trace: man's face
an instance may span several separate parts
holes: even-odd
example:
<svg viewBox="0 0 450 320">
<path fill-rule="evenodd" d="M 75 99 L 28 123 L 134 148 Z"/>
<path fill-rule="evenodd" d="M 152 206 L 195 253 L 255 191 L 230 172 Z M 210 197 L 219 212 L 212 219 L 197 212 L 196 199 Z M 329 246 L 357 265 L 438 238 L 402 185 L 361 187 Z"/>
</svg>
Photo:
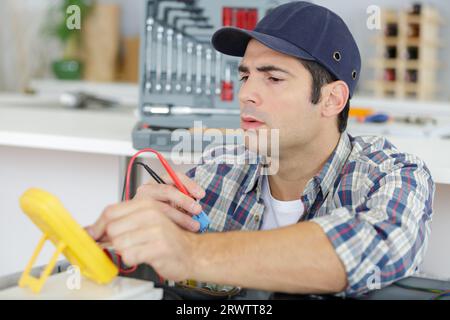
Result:
<svg viewBox="0 0 450 320">
<path fill-rule="evenodd" d="M 273 50 L 253 39 L 249 43 L 239 68 L 241 83 L 239 94 L 241 117 L 241 128 L 248 132 L 255 131 L 259 134 L 257 138 L 261 138 L 262 129 L 279 129 L 279 142 L 280 152 L 285 152 L 293 148 L 297 149 L 310 142 L 319 129 L 320 111 L 310 100 L 312 81 L 309 71 L 305 69 L 298 59 Z"/>
</svg>

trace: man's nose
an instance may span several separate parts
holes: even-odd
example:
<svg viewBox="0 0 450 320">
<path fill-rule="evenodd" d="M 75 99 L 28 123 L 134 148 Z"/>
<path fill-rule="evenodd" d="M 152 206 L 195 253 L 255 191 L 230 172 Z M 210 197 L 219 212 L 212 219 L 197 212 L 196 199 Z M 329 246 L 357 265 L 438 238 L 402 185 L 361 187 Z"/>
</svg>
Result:
<svg viewBox="0 0 450 320">
<path fill-rule="evenodd" d="M 238 96 L 240 101 L 241 105 L 247 105 L 249 104 L 257 106 L 261 104 L 262 100 L 260 95 L 259 92 L 261 89 L 257 83 L 257 81 L 249 76 L 241 85 Z"/>
</svg>

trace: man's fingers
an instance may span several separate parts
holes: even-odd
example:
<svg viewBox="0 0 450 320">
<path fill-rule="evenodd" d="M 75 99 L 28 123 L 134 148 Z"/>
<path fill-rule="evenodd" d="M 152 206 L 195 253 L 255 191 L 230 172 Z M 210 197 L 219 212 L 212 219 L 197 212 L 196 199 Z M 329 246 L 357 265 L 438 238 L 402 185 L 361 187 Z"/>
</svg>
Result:
<svg viewBox="0 0 450 320">
<path fill-rule="evenodd" d="M 125 233 L 142 228 L 144 226 L 148 226 L 154 224 L 156 216 L 155 212 L 152 210 L 157 210 L 181 227 L 189 231 L 196 232 L 199 230 L 200 226 L 198 222 L 194 220 L 189 216 L 166 204 L 162 203 L 155 203 L 155 208 L 147 208 L 139 209 L 135 212 L 129 214 L 111 222 L 106 227 L 106 233 L 109 237 L 114 238 L 119 237 Z"/>
<path fill-rule="evenodd" d="M 102 213 L 96 222 L 92 225 L 87 227 L 89 233 L 93 238 L 95 240 L 99 240 L 105 237 L 105 233 L 107 224 L 114 220 L 115 220 L 130 213 L 135 211 L 135 210 L 143 205 L 140 201 L 133 202 L 124 202 L 108 206 L 104 209 Z"/>
<path fill-rule="evenodd" d="M 169 205 L 167 209 L 164 213 L 174 222 L 179 226 L 189 231 L 194 232 L 198 232 L 200 228 L 200 223 L 189 216 L 170 206 Z"/>
<path fill-rule="evenodd" d="M 85 230 L 93 239 L 94 237 L 94 231 L 92 226 L 87 226 L 83 228 L 85 229 Z"/>
<path fill-rule="evenodd" d="M 197 203 L 194 199 L 184 194 L 173 186 L 169 185 L 162 185 L 146 184 L 139 187 L 135 197 L 135 199 L 144 200 L 152 199 L 154 200 L 171 203 L 173 205 L 183 209 L 192 215 L 199 214 L 202 210 L 201 205 Z"/>
<path fill-rule="evenodd" d="M 130 247 L 129 247 L 121 252 L 121 256 L 124 263 L 129 266 L 133 265 L 137 265 L 143 263 L 148 263 L 149 257 L 151 257 L 152 256 L 148 249 L 148 245 L 146 244 L 140 244 L 142 245 L 138 245 Z"/>
<path fill-rule="evenodd" d="M 196 182 L 192 179 L 187 176 L 183 173 L 179 172 L 176 172 L 177 177 L 178 177 L 191 195 L 197 199 L 202 199 L 205 195 L 205 190 Z M 169 177 L 165 177 L 165 181 L 171 180 L 171 178 Z"/>
<path fill-rule="evenodd" d="M 152 236 L 147 228 L 143 228 L 132 231 L 134 232 L 126 232 L 120 235 L 114 239 L 113 244 L 114 249 L 121 253 L 127 249 L 133 247 L 141 245 L 147 242 Z M 142 262 L 144 261 L 139 261 Z"/>
<path fill-rule="evenodd" d="M 193 197 L 197 199 L 202 199 L 205 195 L 205 190 L 196 182 L 181 172 L 176 172 L 177 177 L 179 178 L 182 183 Z M 174 183 L 171 177 L 166 173 L 165 174 L 161 176 L 161 177 L 165 183 L 170 185 L 174 185 Z M 157 184 L 158 184 L 154 179 L 150 179 L 146 184 L 152 185 Z"/>
</svg>

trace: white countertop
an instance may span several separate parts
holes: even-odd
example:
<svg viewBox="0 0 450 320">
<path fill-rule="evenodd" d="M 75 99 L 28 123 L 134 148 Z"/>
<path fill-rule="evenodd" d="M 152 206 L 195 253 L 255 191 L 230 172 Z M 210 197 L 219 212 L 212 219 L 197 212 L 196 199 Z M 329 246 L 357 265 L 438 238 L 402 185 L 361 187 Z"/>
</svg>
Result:
<svg viewBox="0 0 450 320">
<path fill-rule="evenodd" d="M 137 119 L 132 108 L 118 108 L 106 110 L 70 110 L 57 106 L 45 107 L 22 107 L 17 105 L 11 106 L 0 105 L 0 145 L 82 152 L 117 155 L 131 155 L 135 153 L 131 143 L 131 133 Z"/>
<path fill-rule="evenodd" d="M 134 109 L 129 107 L 121 107 L 104 110 L 69 110 L 56 105 L 44 107 L 40 106 L 21 106 L 16 104 L 10 105 L 0 102 L 0 145 L 33 148 L 124 156 L 132 156 L 136 151 L 131 144 L 131 131 L 137 120 Z M 430 169 L 434 178 L 437 183 L 450 184 L 450 139 L 443 139 L 412 136 L 413 137 L 388 135 L 387 138 L 402 151 L 415 154 L 424 160 Z M 357 131 L 361 131 L 361 126 Z"/>
</svg>

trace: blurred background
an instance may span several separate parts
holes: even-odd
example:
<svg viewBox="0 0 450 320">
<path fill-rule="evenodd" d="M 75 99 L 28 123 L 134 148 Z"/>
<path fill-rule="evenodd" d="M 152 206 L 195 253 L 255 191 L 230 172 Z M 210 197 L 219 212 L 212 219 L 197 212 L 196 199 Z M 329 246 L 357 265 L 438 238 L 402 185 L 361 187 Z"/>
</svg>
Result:
<svg viewBox="0 0 450 320">
<path fill-rule="evenodd" d="M 141 30 L 144 2 L 139 0 L 78 0 L 74 1 L 44 0 L 3 0 L 0 5 L 1 24 L 0 43 L 3 49 L 0 53 L 0 92 L 23 92 L 30 89 L 32 81 L 38 79 L 60 79 L 66 77 L 78 78 L 84 80 L 106 82 L 138 82 L 139 41 Z M 373 87 L 373 81 L 383 79 L 387 81 L 397 80 L 403 81 L 405 77 L 412 83 L 421 82 L 421 66 L 414 66 L 409 73 L 403 74 L 392 63 L 388 71 L 382 70 L 380 58 L 403 59 L 409 54 L 414 61 L 415 48 L 408 49 L 409 43 L 401 43 L 408 38 L 420 38 L 420 29 L 424 30 L 423 41 L 410 42 L 417 48 L 425 50 L 432 44 L 436 46 L 436 53 L 417 54 L 418 65 L 423 62 L 430 66 L 438 67 L 432 80 L 436 86 L 428 95 L 419 92 L 418 96 L 435 100 L 449 101 L 450 95 L 444 86 L 450 81 L 449 65 L 444 59 L 449 56 L 450 27 L 446 22 L 450 14 L 450 4 L 444 1 L 429 0 L 416 3 L 408 0 L 385 1 L 339 1 L 323 0 L 313 2 L 328 7 L 337 13 L 345 20 L 359 45 L 362 56 L 363 66 L 358 94 L 363 95 L 380 92 Z M 223 25 L 224 8 L 246 8 L 255 9 L 257 19 L 261 18 L 269 8 L 288 1 L 274 0 L 260 0 L 246 4 L 235 0 L 215 1 L 198 0 L 198 4 L 204 10 L 197 16 L 208 17 L 206 21 L 198 20 L 197 24 L 208 24 L 214 27 L 208 30 L 188 30 L 197 33 L 211 34 L 215 28 Z M 70 16 L 65 10 L 72 4 L 79 6 L 82 12 L 81 30 L 68 30 L 65 26 L 65 19 Z M 62 74 L 63 65 L 55 68 L 55 63 L 65 60 L 79 60 L 83 68 L 70 74 Z M 381 24 L 371 29 L 366 24 L 372 21 L 373 6 L 377 6 L 381 11 Z M 426 19 L 407 16 L 403 22 L 403 15 L 414 12 L 414 5 L 423 5 Z M 188 16 L 197 15 L 188 12 L 174 11 L 169 13 L 170 20 L 177 16 Z M 162 1 L 161 6 L 177 7 L 183 5 L 174 1 Z M 384 94 L 397 96 L 397 92 L 386 90 Z M 403 95 L 407 97 L 416 97 L 411 90 Z M 436 24 L 437 31 L 428 32 Z M 180 27 L 189 20 L 179 22 Z M 406 46 L 403 53 L 401 46 Z"/>
<path fill-rule="evenodd" d="M 170 153 L 173 143 L 169 135 L 177 128 L 192 128 L 194 121 L 201 120 L 207 128 L 238 128 L 239 124 L 237 93 L 239 89 L 237 74 L 238 58 L 224 56 L 216 52 L 209 44 L 211 34 L 221 26 L 236 26 L 250 30 L 271 8 L 288 1 L 266 0 L 97 0 L 1 0 L 0 8 L 0 181 L 0 276 L 23 269 L 40 234 L 22 213 L 18 205 L 19 196 L 30 186 L 41 187 L 57 195 L 80 224 L 93 223 L 106 205 L 121 200 L 125 167 L 131 155 L 143 147 L 153 147 L 163 152 L 175 164 L 177 156 Z M 358 44 L 363 58 L 359 85 L 352 100 L 348 130 L 351 134 L 373 134 L 385 136 L 401 150 L 415 154 L 425 160 L 437 185 L 433 231 L 428 253 L 421 271 L 431 277 L 450 279 L 450 248 L 444 244 L 449 241 L 450 215 L 450 56 L 450 2 L 442 0 L 411 1 L 407 0 L 338 0 L 312 1 L 329 8 L 344 18 Z M 149 178 L 145 173 L 137 170 L 136 185 Z M 148 163 L 161 174 L 159 163 L 149 156 Z M 187 170 L 193 163 L 177 164 L 177 170 Z M 39 262 L 43 263 L 52 251 L 47 251 Z"/>
</svg>

